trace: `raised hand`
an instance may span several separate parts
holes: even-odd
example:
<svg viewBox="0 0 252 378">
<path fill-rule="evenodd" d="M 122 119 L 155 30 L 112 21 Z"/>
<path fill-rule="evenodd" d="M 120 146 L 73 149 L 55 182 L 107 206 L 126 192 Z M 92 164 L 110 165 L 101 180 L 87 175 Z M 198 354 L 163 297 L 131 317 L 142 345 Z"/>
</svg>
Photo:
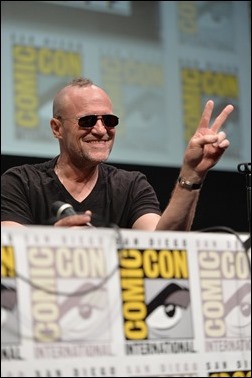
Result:
<svg viewBox="0 0 252 378">
<path fill-rule="evenodd" d="M 190 140 L 186 149 L 184 157 L 184 165 L 193 170 L 200 176 L 204 176 L 210 168 L 212 168 L 218 161 L 230 144 L 229 140 L 227 139 L 224 131 L 220 131 L 221 128 L 234 108 L 231 104 L 227 105 L 216 118 L 210 126 L 210 122 L 214 106 L 214 102 L 210 99 L 206 104 L 203 112 L 197 130 Z"/>
</svg>

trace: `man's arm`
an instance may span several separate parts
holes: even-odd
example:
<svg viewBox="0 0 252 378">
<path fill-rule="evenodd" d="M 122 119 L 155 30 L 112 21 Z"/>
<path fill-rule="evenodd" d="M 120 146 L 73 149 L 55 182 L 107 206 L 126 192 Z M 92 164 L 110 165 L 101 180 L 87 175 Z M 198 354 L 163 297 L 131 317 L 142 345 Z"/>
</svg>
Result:
<svg viewBox="0 0 252 378">
<path fill-rule="evenodd" d="M 5 227 L 23 227 L 25 226 L 17 222 L 9 221 L 1 221 L 1 228 L 2 226 Z"/>
<path fill-rule="evenodd" d="M 210 121 L 214 105 L 213 101 L 209 100 L 206 104 L 200 121 L 197 130 L 190 140 L 184 154 L 183 164 L 180 173 L 181 182 L 176 184 L 167 207 L 160 218 L 154 214 L 148 214 L 144 215 L 137 220 L 133 226 L 136 229 L 159 230 L 166 230 L 189 231 L 191 228 L 195 213 L 200 191 L 200 187 L 203 183 L 208 171 L 217 163 L 225 151 L 229 146 L 229 142 L 226 138 L 226 134 L 220 130 L 229 115 L 233 110 L 233 105 L 227 105 L 215 120 L 209 128 Z M 192 189 L 189 185 L 193 185 Z"/>
<path fill-rule="evenodd" d="M 74 227 L 83 226 L 88 226 L 90 225 L 91 217 L 91 212 L 87 210 L 84 214 L 80 214 L 76 215 L 68 216 L 59 220 L 55 223 L 54 224 L 55 227 L 69 227 L 76 226 Z M 17 222 L 9 221 L 2 221 L 0 226 L 13 227 L 24 227 L 28 225 L 24 225 Z"/>
</svg>

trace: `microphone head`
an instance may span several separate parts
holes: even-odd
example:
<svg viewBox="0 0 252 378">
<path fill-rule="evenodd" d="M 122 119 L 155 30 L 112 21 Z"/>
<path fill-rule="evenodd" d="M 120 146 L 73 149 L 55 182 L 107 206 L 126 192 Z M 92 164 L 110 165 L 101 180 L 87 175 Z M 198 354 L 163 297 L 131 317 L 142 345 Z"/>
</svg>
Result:
<svg viewBox="0 0 252 378">
<path fill-rule="evenodd" d="M 251 162 L 246 162 L 248 163 L 241 163 L 237 165 L 238 172 L 241 174 L 251 174 Z"/>
<path fill-rule="evenodd" d="M 73 215 L 77 214 L 76 213 L 72 206 L 70 204 L 62 202 L 63 201 L 55 201 L 52 205 L 52 209 L 51 207 L 52 213 L 56 218 L 58 220 L 63 217 Z"/>
</svg>

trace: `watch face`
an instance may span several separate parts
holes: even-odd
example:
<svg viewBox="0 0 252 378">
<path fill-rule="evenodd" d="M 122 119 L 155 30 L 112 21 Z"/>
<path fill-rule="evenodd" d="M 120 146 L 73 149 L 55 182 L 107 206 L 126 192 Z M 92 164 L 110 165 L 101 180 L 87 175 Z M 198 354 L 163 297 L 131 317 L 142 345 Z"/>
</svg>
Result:
<svg viewBox="0 0 252 378">
<path fill-rule="evenodd" d="M 191 183 L 191 182 L 187 180 L 182 177 L 181 178 L 180 176 L 178 181 L 181 187 L 185 188 L 189 190 L 198 189 L 201 187 L 201 184 L 197 184 Z"/>
<path fill-rule="evenodd" d="M 189 181 L 183 180 L 181 180 L 183 181 L 181 182 L 184 187 L 190 189 L 192 188 L 193 184 L 192 185 Z"/>
</svg>

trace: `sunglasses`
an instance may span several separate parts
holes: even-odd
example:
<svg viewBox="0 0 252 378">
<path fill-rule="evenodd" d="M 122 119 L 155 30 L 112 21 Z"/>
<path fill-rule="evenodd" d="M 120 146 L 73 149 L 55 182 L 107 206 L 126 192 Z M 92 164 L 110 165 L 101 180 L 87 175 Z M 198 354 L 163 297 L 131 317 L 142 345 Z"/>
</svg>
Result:
<svg viewBox="0 0 252 378">
<path fill-rule="evenodd" d="M 105 115 L 88 115 L 80 117 L 74 118 L 78 121 L 78 125 L 82 128 L 90 128 L 94 127 L 97 122 L 98 119 L 101 119 L 103 123 L 104 126 L 109 128 L 113 128 L 118 125 L 119 121 L 119 119 L 117 116 L 109 114 Z M 70 118 L 66 118 L 64 119 L 60 117 L 62 120 L 66 120 Z"/>
</svg>

